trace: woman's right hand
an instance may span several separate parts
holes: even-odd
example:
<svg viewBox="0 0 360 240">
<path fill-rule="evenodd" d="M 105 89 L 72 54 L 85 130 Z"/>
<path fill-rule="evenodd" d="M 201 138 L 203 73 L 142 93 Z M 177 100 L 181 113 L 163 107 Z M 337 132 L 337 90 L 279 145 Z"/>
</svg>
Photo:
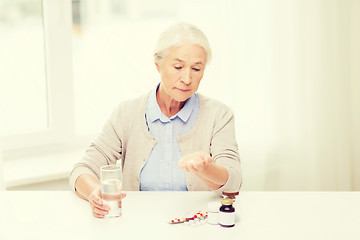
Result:
<svg viewBox="0 0 360 240">
<path fill-rule="evenodd" d="M 89 202 L 94 216 L 98 218 L 102 218 L 106 215 L 107 215 L 110 209 L 110 208 L 106 203 L 105 205 L 102 199 L 101 190 L 101 189 L 102 188 L 98 187 L 94 189 L 89 196 L 88 199 Z"/>
<path fill-rule="evenodd" d="M 101 190 L 100 186 L 94 189 L 89 196 L 88 199 L 89 202 L 94 216 L 98 218 L 102 218 L 109 213 L 110 207 L 109 205 L 105 204 L 102 198 Z M 126 197 L 126 193 L 121 193 L 121 199 L 123 199 Z M 118 203 L 121 204 L 121 202 Z"/>
</svg>

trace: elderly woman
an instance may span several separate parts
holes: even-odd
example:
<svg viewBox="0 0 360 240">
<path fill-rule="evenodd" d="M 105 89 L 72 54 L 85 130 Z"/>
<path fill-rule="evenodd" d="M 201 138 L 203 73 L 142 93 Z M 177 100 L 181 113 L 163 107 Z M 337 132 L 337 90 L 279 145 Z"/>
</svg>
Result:
<svg viewBox="0 0 360 240">
<path fill-rule="evenodd" d="M 123 190 L 160 191 L 180 191 L 215 190 L 219 192 L 226 191 L 238 191 L 241 185 L 241 171 L 238 150 L 234 132 L 234 117 L 232 111 L 224 104 L 201 95 L 197 91 L 205 70 L 206 64 L 211 60 L 211 51 L 207 38 L 199 29 L 192 25 L 184 23 L 172 25 L 162 33 L 157 43 L 154 54 L 154 62 L 161 79 L 160 84 L 150 92 L 131 101 L 125 102 L 118 106 L 107 121 L 101 133 L 93 142 L 81 161 L 75 165 L 70 177 L 70 183 L 77 194 L 84 199 L 88 200 L 96 217 L 102 217 L 107 214 L 110 207 L 102 203 L 99 179 L 99 168 L 104 165 L 115 164 L 117 160 L 122 159 L 123 171 Z"/>
</svg>

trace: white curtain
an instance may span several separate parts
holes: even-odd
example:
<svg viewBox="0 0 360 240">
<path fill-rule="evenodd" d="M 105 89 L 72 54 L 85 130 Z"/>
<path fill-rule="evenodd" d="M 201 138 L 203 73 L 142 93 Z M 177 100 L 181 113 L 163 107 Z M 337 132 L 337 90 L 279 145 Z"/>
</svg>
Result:
<svg viewBox="0 0 360 240">
<path fill-rule="evenodd" d="M 360 41 L 360 1 L 324 0 L 256 0 L 254 1 L 223 1 L 221 6 L 211 1 L 204 3 L 206 14 L 197 16 L 184 7 L 184 19 L 199 25 L 208 35 L 214 51 L 214 61 L 209 67 L 199 90 L 227 103 L 235 111 L 236 130 L 242 161 L 244 180 L 244 190 L 360 190 Z"/>
<path fill-rule="evenodd" d="M 273 13 L 273 78 L 268 83 L 266 89 L 266 103 L 268 122 L 267 146 L 265 188 L 274 189 L 335 190 L 350 190 L 356 188 L 356 179 L 352 169 L 354 164 L 359 162 L 356 146 L 359 139 L 359 132 L 354 131 L 359 125 L 359 118 L 355 114 L 359 112 L 360 102 L 356 100 L 360 93 L 359 83 L 360 77 L 358 73 L 359 63 L 359 50 L 358 46 L 360 41 L 359 28 L 359 1 L 277 1 Z"/>
<path fill-rule="evenodd" d="M 271 69 L 263 82 L 263 107 L 254 111 L 263 111 L 263 142 L 250 150 L 261 152 L 260 170 L 253 169 L 249 171 L 259 174 L 262 182 L 256 182 L 256 175 L 247 175 L 247 166 L 257 169 L 257 164 L 248 164 L 252 159 L 250 153 L 244 159 L 245 187 L 248 180 L 253 187 L 268 190 L 359 190 L 359 164 L 360 160 L 359 149 L 359 142 L 360 78 L 359 45 L 360 41 L 359 24 L 360 1 L 298 1 L 272 1 L 272 11 L 270 25 L 270 34 L 272 45 L 272 52 L 267 56 Z M 239 132 L 239 137 L 246 137 Z M 262 71 L 261 65 L 257 71 Z"/>
</svg>

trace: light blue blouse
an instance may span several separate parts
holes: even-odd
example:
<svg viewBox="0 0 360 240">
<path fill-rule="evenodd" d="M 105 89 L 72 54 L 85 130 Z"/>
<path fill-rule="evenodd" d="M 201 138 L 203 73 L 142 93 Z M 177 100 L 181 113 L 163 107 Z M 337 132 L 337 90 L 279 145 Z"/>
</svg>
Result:
<svg viewBox="0 0 360 240">
<path fill-rule="evenodd" d="M 175 115 L 169 118 L 162 113 L 156 99 L 157 88 L 151 92 L 147 101 L 145 113 L 146 120 L 149 132 L 152 135 L 158 140 L 157 144 L 154 146 L 147 162 L 141 171 L 140 176 L 140 191 L 187 191 L 185 176 L 184 170 L 179 169 L 178 162 L 182 156 L 176 137 L 183 135 L 192 129 L 196 121 L 199 110 L 199 101 L 198 96 L 196 93 L 191 96 L 180 111 Z"/>
</svg>

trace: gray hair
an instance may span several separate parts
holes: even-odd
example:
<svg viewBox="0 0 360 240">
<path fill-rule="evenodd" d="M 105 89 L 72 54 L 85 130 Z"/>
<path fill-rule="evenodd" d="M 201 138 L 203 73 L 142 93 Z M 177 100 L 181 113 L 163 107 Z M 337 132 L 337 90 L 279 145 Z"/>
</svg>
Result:
<svg viewBox="0 0 360 240">
<path fill-rule="evenodd" d="M 187 43 L 196 44 L 200 46 L 205 50 L 206 54 L 206 63 L 210 63 L 212 55 L 210 45 L 206 36 L 202 31 L 193 25 L 183 22 L 172 25 L 165 30 L 160 36 L 155 47 L 154 54 L 154 62 L 159 64 L 168 53 L 170 49 Z"/>
</svg>

